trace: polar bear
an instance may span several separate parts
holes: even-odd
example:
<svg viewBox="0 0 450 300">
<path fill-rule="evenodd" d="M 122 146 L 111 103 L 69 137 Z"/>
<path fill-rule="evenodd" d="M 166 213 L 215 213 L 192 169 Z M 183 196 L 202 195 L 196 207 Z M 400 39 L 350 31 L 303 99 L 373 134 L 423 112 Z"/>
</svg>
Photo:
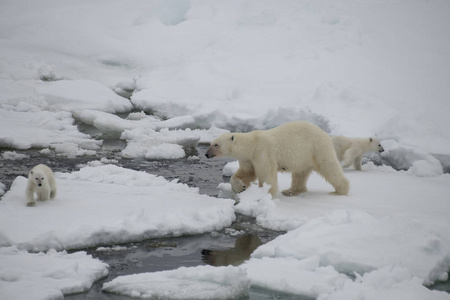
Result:
<svg viewBox="0 0 450 300">
<path fill-rule="evenodd" d="M 225 133 L 213 141 L 205 154 L 207 158 L 226 156 L 239 160 L 239 168 L 231 178 L 230 182 L 234 192 L 239 193 L 246 189 L 257 178 L 261 187 L 265 181 L 271 186 L 269 192 L 275 197 L 278 188 L 277 171 L 292 173 L 292 180 L 290 188 L 281 192 L 286 196 L 294 196 L 306 191 L 306 182 L 312 170 L 318 171 L 335 189 L 335 193 L 343 195 L 348 194 L 349 188 L 349 181 L 345 178 L 335 153 L 331 139 L 328 134 L 315 125 L 304 121 L 297 121 L 288 123 L 269 130 L 259 130 L 246 133 Z"/>
<path fill-rule="evenodd" d="M 339 161 L 344 161 L 343 167 L 346 168 L 350 167 L 352 164 L 356 170 L 361 170 L 361 163 L 363 154 L 369 152 L 383 152 L 384 150 L 380 143 L 378 139 L 372 137 L 368 138 L 352 138 L 341 136 L 333 136 L 332 139 L 335 151 Z"/>
<path fill-rule="evenodd" d="M 38 201 L 42 201 L 47 200 L 56 196 L 57 189 L 55 179 L 52 170 L 47 166 L 43 164 L 39 164 L 32 169 L 29 173 L 28 178 L 28 182 L 26 190 L 27 206 L 34 206 L 35 204 L 34 194 L 36 194 Z"/>
</svg>

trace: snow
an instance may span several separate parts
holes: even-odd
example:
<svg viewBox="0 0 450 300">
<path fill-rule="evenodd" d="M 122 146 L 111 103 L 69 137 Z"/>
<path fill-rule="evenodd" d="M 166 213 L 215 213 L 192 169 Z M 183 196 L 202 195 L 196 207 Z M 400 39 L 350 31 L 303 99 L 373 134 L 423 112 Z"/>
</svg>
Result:
<svg viewBox="0 0 450 300">
<path fill-rule="evenodd" d="M 131 111 L 132 105 L 128 99 L 121 97 L 105 86 L 94 81 L 88 80 L 60 80 L 53 82 L 47 82 L 36 87 L 36 98 L 42 101 L 41 105 L 45 108 L 58 111 L 62 110 L 67 111 L 75 111 L 81 108 L 99 110 L 111 113 L 117 113 Z"/>
<path fill-rule="evenodd" d="M 2 158 L 6 160 L 17 160 L 26 159 L 30 157 L 29 155 L 18 153 L 14 151 L 6 151 L 2 153 Z"/>
<path fill-rule="evenodd" d="M 24 193 L 26 178 L 18 176 L 9 190 L 0 182 L 0 277 L 0 298 L 24 299 L 52 299 L 89 288 L 93 281 L 104 275 L 104 265 L 80 252 L 68 254 L 63 250 L 93 246 L 107 246 L 148 237 L 204 233 L 225 228 L 234 220 L 236 213 L 254 216 L 260 226 L 289 232 L 257 249 L 250 260 L 239 267 L 178 269 L 165 273 L 141 274 L 107 283 L 109 291 L 142 297 L 148 292 L 176 297 L 176 285 L 184 282 L 192 288 L 190 297 L 202 297 L 202 286 L 218 291 L 216 298 L 245 296 L 249 285 L 325 299 L 450 299 L 448 294 L 425 288 L 430 282 L 447 280 L 450 263 L 449 175 L 444 173 L 450 153 L 450 110 L 448 72 L 450 67 L 449 2 L 444 0 L 420 1 L 294 1 L 134 1 L 132 6 L 119 0 L 63 2 L 57 1 L 3 0 L 0 5 L 0 141 L 3 160 L 28 159 L 14 150 L 36 149 L 48 159 L 53 155 L 93 156 L 103 146 L 102 137 L 120 138 L 127 144 L 120 154 L 124 158 L 175 159 L 187 156 L 185 150 L 210 141 L 224 132 L 271 128 L 291 120 L 309 120 L 331 134 L 355 137 L 377 136 L 386 151 L 375 159 L 390 166 L 363 165 L 363 171 L 344 170 L 351 183 L 350 195 L 341 197 L 329 195 L 333 188 L 317 175 L 310 176 L 307 193 L 291 198 L 267 195 L 268 186 L 253 186 L 236 197 L 227 183 L 218 183 L 222 200 L 198 194 L 198 190 L 151 175 L 97 162 L 70 173 L 57 173 L 58 197 L 31 208 L 25 206 Z M 159 279 L 166 285 L 138 285 L 138 279 Z M 290 175 L 279 174 L 280 190 L 289 187 Z M 224 176 L 231 176 L 238 166 L 236 161 L 224 167 Z M 128 291 L 121 280 L 136 282 L 136 291 Z M 14 258 L 15 272 L 2 271 Z M 83 126 L 96 128 L 98 135 L 84 132 Z M 86 270 L 75 275 L 76 264 L 86 266 Z"/>
<path fill-rule="evenodd" d="M 250 282 L 246 275 L 246 271 L 239 268 L 227 267 L 198 266 L 189 268 L 182 267 L 177 270 L 138 274 L 119 277 L 103 285 L 103 291 L 111 292 L 129 296 L 136 298 L 149 299 L 222 299 L 235 299 L 247 295 Z"/>
<path fill-rule="evenodd" d="M 108 266 L 97 259 L 95 259 L 83 252 L 79 252 L 68 254 L 66 251 L 58 252 L 51 250 L 46 253 L 31 253 L 19 250 L 15 247 L 4 247 L 0 249 L 0 294 L 3 299 L 15 299 L 19 300 L 34 299 L 38 300 L 43 299 L 62 299 L 64 295 L 82 292 L 89 290 L 95 281 L 108 275 Z"/>
<path fill-rule="evenodd" d="M 72 154 L 77 154 L 80 149 L 91 150 L 99 150 L 101 142 L 91 139 L 88 135 L 81 133 L 73 123 L 73 119 L 71 113 L 63 111 L 59 112 L 41 111 L 34 110 L 33 108 L 29 111 L 18 111 L 3 109 L 0 108 L 0 121 L 2 125 L 0 127 L 0 146 L 6 148 L 22 149 L 39 148 L 55 148 L 71 145 Z"/>
<path fill-rule="evenodd" d="M 32 251 L 45 251 L 51 249 L 77 249 L 99 245 L 108 245 L 157 237 L 199 234 L 221 229 L 230 225 L 235 219 L 233 206 L 234 201 L 227 199 L 219 199 L 199 194 L 198 189 L 173 181 L 169 182 L 163 178 L 143 172 L 134 171 L 111 165 L 105 165 L 97 163 L 72 173 L 56 173 L 58 194 L 54 200 L 40 203 L 33 210 L 25 205 L 24 195 L 27 179 L 21 176 L 17 177 L 8 193 L 4 195 L 0 205 L 0 245 L 5 246 L 15 245 L 20 249 Z M 27 220 L 18 224 L 17 220 Z"/>
<path fill-rule="evenodd" d="M 311 297 L 316 297 L 319 293 L 326 294 L 333 292 L 334 289 L 342 287 L 349 279 L 344 275 L 337 272 L 333 267 L 329 266 L 324 267 L 319 265 L 320 261 L 319 256 L 312 256 L 302 260 L 291 258 L 274 258 L 266 257 L 259 259 L 251 259 L 242 266 L 247 270 L 248 275 L 253 285 L 265 288 L 278 290 L 283 292 L 303 295 Z"/>
</svg>

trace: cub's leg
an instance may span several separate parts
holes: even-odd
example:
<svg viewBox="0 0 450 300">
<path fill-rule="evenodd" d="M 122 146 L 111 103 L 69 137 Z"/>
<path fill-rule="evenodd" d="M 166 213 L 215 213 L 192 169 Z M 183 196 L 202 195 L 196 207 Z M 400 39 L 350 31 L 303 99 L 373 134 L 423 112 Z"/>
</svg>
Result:
<svg viewBox="0 0 450 300">
<path fill-rule="evenodd" d="M 358 156 L 354 159 L 354 169 L 357 170 L 361 170 L 362 159 L 362 155 Z"/>
<path fill-rule="evenodd" d="M 27 206 L 34 206 L 36 203 L 34 199 L 34 192 L 32 186 L 28 185 L 27 184 L 26 192 Z"/>
</svg>

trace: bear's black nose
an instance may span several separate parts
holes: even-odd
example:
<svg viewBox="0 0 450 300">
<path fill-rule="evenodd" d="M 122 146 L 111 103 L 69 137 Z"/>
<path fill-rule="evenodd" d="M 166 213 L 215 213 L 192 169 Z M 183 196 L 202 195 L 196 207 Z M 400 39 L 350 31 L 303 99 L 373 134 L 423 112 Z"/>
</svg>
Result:
<svg viewBox="0 0 450 300">
<path fill-rule="evenodd" d="M 38 186 L 42 186 L 41 182 L 39 185 L 38 183 Z"/>
<path fill-rule="evenodd" d="M 208 158 L 209 158 L 209 154 L 207 153 L 204 155 Z"/>
</svg>

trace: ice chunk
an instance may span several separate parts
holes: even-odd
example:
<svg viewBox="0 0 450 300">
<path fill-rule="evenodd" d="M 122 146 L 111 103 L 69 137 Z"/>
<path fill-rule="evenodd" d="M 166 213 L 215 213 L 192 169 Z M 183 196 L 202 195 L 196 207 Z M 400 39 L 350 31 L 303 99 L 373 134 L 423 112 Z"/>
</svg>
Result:
<svg viewBox="0 0 450 300">
<path fill-rule="evenodd" d="M 108 275 L 108 266 L 97 259 L 95 259 L 83 252 L 77 252 L 69 254 L 65 251 L 61 252 L 50 250 L 46 253 L 29 253 L 25 251 L 21 251 L 14 247 L 2 247 L 0 251 L 0 299 L 15 299 L 19 300 L 36 299 L 60 299 L 65 295 L 83 292 L 89 290 L 94 282 Z"/>
<path fill-rule="evenodd" d="M 233 205 L 235 201 L 228 199 L 219 199 L 199 194 L 198 189 L 153 175 L 110 165 L 102 164 L 83 168 L 74 173 L 55 173 L 59 193 L 55 199 L 37 203 L 36 207 L 27 207 L 24 192 L 28 180 L 21 176 L 17 177 L 9 191 L 5 194 L 0 202 L 0 245 L 16 245 L 21 249 L 40 251 L 52 248 L 60 250 L 102 245 L 109 245 L 155 237 L 188 235 L 208 232 L 228 227 L 235 219 Z M 28 222 L 16 222 L 25 218 Z M 80 213 L 84 218 L 79 218 Z"/>
<path fill-rule="evenodd" d="M 233 267 L 223 267 L 199 266 L 187 268 L 183 267 L 175 270 L 122 276 L 104 284 L 101 290 L 137 298 L 146 299 L 153 298 L 158 299 L 162 298 L 167 299 L 235 299 L 247 296 L 250 284 L 244 269 Z"/>
</svg>

